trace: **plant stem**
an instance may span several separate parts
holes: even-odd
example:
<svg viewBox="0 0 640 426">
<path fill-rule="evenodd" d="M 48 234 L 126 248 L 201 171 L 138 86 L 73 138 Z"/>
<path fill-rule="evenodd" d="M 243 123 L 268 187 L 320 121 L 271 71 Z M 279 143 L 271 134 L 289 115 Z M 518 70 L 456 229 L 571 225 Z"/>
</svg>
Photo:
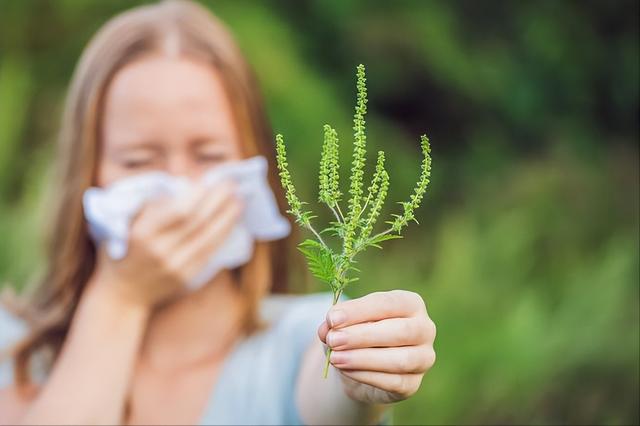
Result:
<svg viewBox="0 0 640 426">
<path fill-rule="evenodd" d="M 318 232 L 309 224 L 306 227 L 316 236 L 321 244 L 326 248 L 328 248 L 328 247 Z"/>
<path fill-rule="evenodd" d="M 330 362 L 330 357 L 332 352 L 332 348 L 330 347 L 329 347 L 326 354 L 326 359 L 325 366 L 323 372 L 323 378 L 327 379 Z M 332 306 L 336 304 L 342 292 L 342 289 L 339 289 L 338 291 L 334 293 L 334 296 Z"/>
<path fill-rule="evenodd" d="M 328 376 L 328 372 L 330 363 L 330 356 L 332 352 L 332 350 L 333 349 L 329 348 L 326 355 L 326 360 L 323 372 L 323 377 L 325 380 Z"/>
<path fill-rule="evenodd" d="M 336 203 L 336 207 L 340 217 L 341 217 L 343 223 L 345 223 L 345 218 L 342 212 L 338 203 Z"/>
<path fill-rule="evenodd" d="M 366 209 L 368 205 L 369 201 L 371 197 L 371 193 L 369 193 L 361 210 L 359 216 L 358 214 L 358 219 L 360 218 Z"/>
<path fill-rule="evenodd" d="M 336 219 L 338 223 L 342 223 L 344 222 L 339 216 L 337 212 L 333 207 L 329 206 L 329 207 L 333 213 L 336 218 Z"/>
<path fill-rule="evenodd" d="M 334 305 L 338 302 L 339 298 L 341 295 L 343 290 L 341 289 L 339 289 L 334 295 L 333 305 Z"/>
<path fill-rule="evenodd" d="M 381 236 L 388 234 L 394 230 L 391 228 L 390 228 L 386 230 L 377 234 L 370 238 L 373 239 L 374 239 Z"/>
</svg>

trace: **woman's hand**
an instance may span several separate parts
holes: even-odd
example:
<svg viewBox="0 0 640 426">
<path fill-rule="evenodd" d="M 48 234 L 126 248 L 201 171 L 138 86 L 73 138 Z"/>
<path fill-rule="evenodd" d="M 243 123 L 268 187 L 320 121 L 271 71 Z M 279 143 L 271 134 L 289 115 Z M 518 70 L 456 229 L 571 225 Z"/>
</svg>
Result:
<svg viewBox="0 0 640 426">
<path fill-rule="evenodd" d="M 103 286 L 102 291 L 113 291 L 119 300 L 148 308 L 164 301 L 184 290 L 186 285 L 208 261 L 211 255 L 227 238 L 240 216 L 242 209 L 242 202 L 234 195 L 234 186 L 230 181 L 211 188 L 199 186 L 176 199 L 169 200 L 163 199 L 147 204 L 133 221 L 129 239 L 128 251 L 125 258 L 115 261 L 109 258 L 102 248 L 100 251 L 94 281 L 97 286 Z"/>
<path fill-rule="evenodd" d="M 424 375 L 433 365 L 436 357 L 433 345 L 436 333 L 435 323 L 429 318 L 423 298 L 416 293 L 402 290 L 395 290 L 384 292 L 375 292 L 360 298 L 339 302 L 330 309 L 325 320 L 318 329 L 319 338 L 333 350 L 330 359 L 331 364 L 341 373 L 345 391 L 352 399 L 372 404 L 384 404 L 406 399 L 417 391 Z"/>
</svg>

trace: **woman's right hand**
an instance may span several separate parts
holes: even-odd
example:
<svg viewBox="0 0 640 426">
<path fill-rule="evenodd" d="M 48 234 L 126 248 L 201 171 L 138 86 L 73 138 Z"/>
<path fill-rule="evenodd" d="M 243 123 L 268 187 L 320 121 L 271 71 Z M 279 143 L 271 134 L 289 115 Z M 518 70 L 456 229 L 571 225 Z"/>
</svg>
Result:
<svg viewBox="0 0 640 426">
<path fill-rule="evenodd" d="M 195 187 L 188 193 L 173 199 L 162 199 L 147 204 L 135 218 L 130 231 L 127 256 L 120 260 L 112 260 L 102 247 L 99 251 L 96 269 L 92 281 L 104 291 L 111 292 L 121 301 L 146 308 L 150 308 L 184 291 L 186 285 L 208 261 L 211 255 L 227 238 L 242 213 L 242 202 L 234 193 L 234 183 L 224 182 L 212 188 L 200 186 Z"/>
</svg>

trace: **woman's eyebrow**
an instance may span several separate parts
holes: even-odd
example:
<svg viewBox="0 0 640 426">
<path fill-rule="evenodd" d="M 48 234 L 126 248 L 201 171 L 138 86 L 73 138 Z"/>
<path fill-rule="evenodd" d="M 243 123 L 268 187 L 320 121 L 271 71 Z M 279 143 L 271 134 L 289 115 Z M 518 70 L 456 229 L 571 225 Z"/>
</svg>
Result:
<svg viewBox="0 0 640 426">
<path fill-rule="evenodd" d="M 202 135 L 191 138 L 191 145 L 198 147 L 204 145 L 219 145 L 224 144 L 224 140 L 221 136 L 217 135 Z"/>
<path fill-rule="evenodd" d="M 135 151 L 160 151 L 162 148 L 159 143 L 155 142 L 147 141 L 148 142 L 122 143 L 118 144 L 113 150 L 117 153 L 121 153 Z"/>
</svg>

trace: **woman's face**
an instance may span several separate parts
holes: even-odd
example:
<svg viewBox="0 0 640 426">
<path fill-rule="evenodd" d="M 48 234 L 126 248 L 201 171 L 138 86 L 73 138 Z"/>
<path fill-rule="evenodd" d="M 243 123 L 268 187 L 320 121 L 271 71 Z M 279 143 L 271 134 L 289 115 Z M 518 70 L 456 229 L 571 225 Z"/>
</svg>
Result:
<svg viewBox="0 0 640 426">
<path fill-rule="evenodd" d="M 206 170 L 227 161 L 237 160 L 242 157 L 241 146 L 229 103 L 222 82 L 214 68 L 206 63 L 188 59 L 157 55 L 142 58 L 127 65 L 117 72 L 106 93 L 97 178 L 97 186 L 105 186 L 121 178 L 148 171 L 163 171 L 196 179 Z"/>
</svg>

